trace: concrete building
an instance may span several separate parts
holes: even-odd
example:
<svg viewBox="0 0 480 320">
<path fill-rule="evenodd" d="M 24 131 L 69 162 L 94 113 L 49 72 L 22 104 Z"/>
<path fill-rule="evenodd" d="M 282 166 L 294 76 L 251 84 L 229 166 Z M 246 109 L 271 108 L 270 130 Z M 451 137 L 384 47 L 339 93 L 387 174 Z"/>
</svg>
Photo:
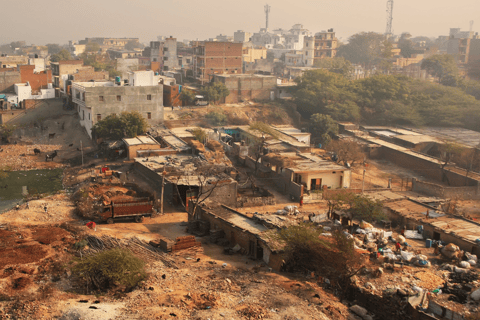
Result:
<svg viewBox="0 0 480 320">
<path fill-rule="evenodd" d="M 252 33 L 243 31 L 244 30 L 239 30 L 235 32 L 234 31 L 233 41 L 236 42 L 240 42 L 244 43 L 250 41 L 251 36 L 252 38 Z"/>
<path fill-rule="evenodd" d="M 80 55 L 85 52 L 86 46 L 86 44 L 78 44 L 77 41 L 69 41 L 68 48 L 68 49 L 73 57 L 76 57 Z"/>
<path fill-rule="evenodd" d="M 145 82 L 145 78 L 132 76 L 131 80 L 136 80 L 136 85 L 125 86 L 121 85 L 117 85 L 113 82 L 73 82 L 71 91 L 72 101 L 80 117 L 80 123 L 86 130 L 90 137 L 92 137 L 91 129 L 97 122 L 112 114 L 119 114 L 124 111 L 128 112 L 137 111 L 145 118 L 150 125 L 158 124 L 163 122 L 163 87 L 153 81 L 149 86 Z"/>
<path fill-rule="evenodd" d="M 106 51 L 108 49 L 115 49 L 120 50 L 124 49 L 126 44 L 132 41 L 132 42 L 139 43 L 139 39 L 137 38 L 112 38 L 98 37 L 94 37 L 92 38 L 85 38 L 85 40 L 81 40 L 80 39 L 79 44 L 83 45 L 87 45 L 90 41 L 91 42 L 99 44 L 103 51 Z"/>
<path fill-rule="evenodd" d="M 119 59 L 117 58 L 124 59 L 128 58 L 141 57 L 142 55 L 142 50 L 133 50 L 115 49 L 108 49 L 107 52 L 109 55 L 110 59 Z"/>
<path fill-rule="evenodd" d="M 179 63 L 177 52 L 177 39 L 172 37 L 166 38 L 162 36 L 162 40 L 156 41 L 151 41 L 150 43 L 149 54 L 151 63 L 160 62 L 160 71 L 166 71 L 173 70 L 179 67 L 183 62 Z"/>
<path fill-rule="evenodd" d="M 225 103 L 237 103 L 246 100 L 267 100 L 271 99 L 276 85 L 276 78 L 273 76 L 269 76 L 254 74 L 250 75 L 248 74 L 232 75 L 226 74 L 224 75 L 214 75 L 213 80 L 215 82 L 221 82 L 229 89 L 230 93 L 223 101 Z"/>
<path fill-rule="evenodd" d="M 203 84 L 209 82 L 212 78 L 214 74 L 233 74 L 242 73 L 242 53 L 243 43 L 217 42 L 204 42 L 197 45 L 194 49 L 194 77 Z"/>
<path fill-rule="evenodd" d="M 328 29 L 328 31 L 323 31 L 315 34 L 315 41 L 314 60 L 319 60 L 325 58 L 332 58 L 336 56 L 337 49 L 338 45 L 338 40 L 335 35 L 334 29 Z M 310 49 L 308 46 L 306 49 Z"/>
<path fill-rule="evenodd" d="M 290 30 L 276 29 L 271 32 L 265 28 L 261 28 L 259 32 L 252 35 L 251 39 L 252 43 L 258 46 L 262 46 L 268 49 L 277 49 L 298 50 L 302 50 L 304 46 L 304 37 L 312 34 L 300 24 L 295 24 Z"/>
<path fill-rule="evenodd" d="M 66 88 L 67 90 L 66 82 L 70 74 L 76 73 L 78 70 L 83 68 L 83 60 L 64 60 L 57 62 L 52 62 L 51 67 L 53 79 L 53 85 L 56 91 L 56 96 L 58 97 L 62 94 L 66 94 Z"/>
<path fill-rule="evenodd" d="M 27 100 L 51 99 L 55 98 L 55 90 L 52 85 L 52 83 L 48 84 L 45 89 L 33 90 L 29 83 L 19 83 L 14 85 L 15 89 L 15 93 L 17 97 L 17 103 L 19 107 L 23 109 L 24 101 Z"/>
<path fill-rule="evenodd" d="M 17 68 L 19 64 L 20 65 L 24 65 L 28 64 L 29 60 L 28 56 L 22 55 L 11 55 L 13 56 L 7 55 L 2 55 L 4 56 L 0 56 L 0 67 L 3 68 Z"/>
<path fill-rule="evenodd" d="M 132 160 L 138 157 L 143 157 L 147 156 L 147 157 L 155 155 L 159 155 L 161 149 L 161 145 L 155 140 L 149 136 L 138 136 L 134 138 L 126 138 L 122 139 L 126 147 L 127 153 L 127 159 Z"/>
<path fill-rule="evenodd" d="M 242 51 L 243 62 L 246 63 L 252 63 L 258 60 L 266 59 L 267 57 L 267 50 L 265 47 L 253 46 L 253 44 L 249 43 L 245 44 L 245 42 Z"/>
</svg>

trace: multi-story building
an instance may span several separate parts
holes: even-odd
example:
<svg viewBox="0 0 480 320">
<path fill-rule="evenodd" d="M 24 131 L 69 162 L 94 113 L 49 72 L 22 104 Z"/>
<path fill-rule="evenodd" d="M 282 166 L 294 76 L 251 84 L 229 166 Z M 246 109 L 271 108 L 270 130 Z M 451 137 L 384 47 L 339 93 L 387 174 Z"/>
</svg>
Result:
<svg viewBox="0 0 480 320">
<path fill-rule="evenodd" d="M 90 42 L 97 43 L 99 44 L 102 49 L 102 50 L 113 49 L 121 50 L 124 49 L 126 44 L 130 42 L 140 43 L 138 38 L 109 38 L 99 37 L 95 37 L 93 38 L 85 38 L 85 40 L 80 40 L 79 43 L 85 45 Z"/>
<path fill-rule="evenodd" d="M 214 74 L 233 74 L 242 73 L 242 51 L 243 45 L 242 43 L 222 42 L 204 42 L 198 44 L 194 49 L 194 77 L 199 80 L 202 84 L 209 82 Z"/>
<path fill-rule="evenodd" d="M 162 40 L 158 41 L 151 41 L 150 44 L 149 55 L 150 53 L 150 62 L 160 62 L 160 70 L 166 71 L 173 70 L 179 67 L 179 63 L 177 53 L 177 39 L 172 37 L 166 38 L 162 36 Z"/>
<path fill-rule="evenodd" d="M 265 28 L 261 28 L 259 32 L 252 35 L 251 40 L 254 45 L 266 47 L 268 49 L 279 49 L 298 50 L 302 50 L 304 46 L 304 37 L 312 34 L 300 24 L 295 24 L 290 30 L 278 29 L 274 30 L 271 32 Z"/>
<path fill-rule="evenodd" d="M 239 30 L 235 32 L 234 33 L 233 41 L 236 42 L 246 42 L 250 41 L 251 36 L 252 38 L 252 33 L 243 31 L 244 30 Z"/>
<path fill-rule="evenodd" d="M 267 57 L 267 49 L 264 47 L 253 46 L 251 43 L 245 44 L 245 42 L 242 51 L 243 62 L 246 63 L 251 63 L 256 61 L 257 60 L 266 59 Z"/>
<path fill-rule="evenodd" d="M 158 80 L 152 71 L 139 71 L 129 73 L 130 82 L 128 86 L 108 81 L 106 82 L 73 82 L 71 91 L 72 101 L 80 117 L 80 123 L 86 130 L 90 137 L 92 137 L 92 127 L 99 121 L 112 114 L 119 114 L 124 111 L 128 112 L 137 111 L 145 118 L 150 125 L 158 124 L 163 122 L 163 86 L 158 84 Z"/>
<path fill-rule="evenodd" d="M 319 60 L 325 58 L 332 58 L 336 56 L 337 49 L 338 45 L 338 40 L 335 35 L 334 29 L 328 29 L 328 31 L 324 31 L 316 33 L 315 36 L 314 60 Z"/>
<path fill-rule="evenodd" d="M 65 61 L 53 62 L 51 64 L 51 68 L 53 79 L 53 86 L 55 90 L 55 95 L 59 97 L 67 94 L 68 88 L 72 81 L 85 81 L 96 80 L 94 81 L 108 80 L 109 77 L 108 72 L 102 71 L 96 72 L 92 66 L 84 66 L 82 60 L 63 60 Z"/>
</svg>

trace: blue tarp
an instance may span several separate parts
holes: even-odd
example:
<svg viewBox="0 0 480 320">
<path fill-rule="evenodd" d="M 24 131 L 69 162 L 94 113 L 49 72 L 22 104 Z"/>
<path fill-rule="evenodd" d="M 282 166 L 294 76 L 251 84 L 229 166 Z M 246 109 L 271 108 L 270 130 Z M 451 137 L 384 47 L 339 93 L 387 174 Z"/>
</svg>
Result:
<svg viewBox="0 0 480 320">
<path fill-rule="evenodd" d="M 7 99 L 5 94 L 0 94 L 0 99 L 2 99 L 6 101 Z"/>
</svg>

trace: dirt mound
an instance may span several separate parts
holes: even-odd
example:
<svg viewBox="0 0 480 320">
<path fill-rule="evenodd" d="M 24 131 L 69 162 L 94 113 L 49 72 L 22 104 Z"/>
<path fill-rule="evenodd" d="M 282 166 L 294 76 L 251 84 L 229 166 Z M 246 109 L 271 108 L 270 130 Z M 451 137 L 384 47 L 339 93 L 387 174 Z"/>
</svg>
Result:
<svg viewBox="0 0 480 320">
<path fill-rule="evenodd" d="M 8 265 L 12 265 L 25 264 L 39 261 L 46 256 L 47 250 L 41 245 L 19 245 L 21 246 L 6 248 L 0 248 L 0 269 L 2 269 Z"/>
<path fill-rule="evenodd" d="M 16 290 L 22 290 L 28 288 L 32 283 L 33 282 L 31 278 L 27 277 L 17 277 L 19 278 L 12 279 L 12 285 L 11 287 Z"/>
<path fill-rule="evenodd" d="M 259 305 L 241 305 L 236 308 L 237 311 L 243 318 L 251 320 L 256 319 L 263 319 L 267 317 L 268 313 L 266 309 Z"/>
<path fill-rule="evenodd" d="M 57 241 L 66 241 L 66 240 L 71 238 L 71 237 L 70 233 L 63 229 L 56 227 L 51 227 L 47 228 L 38 228 L 34 230 L 32 234 L 32 238 L 42 244 L 43 244 L 47 245 Z"/>
</svg>

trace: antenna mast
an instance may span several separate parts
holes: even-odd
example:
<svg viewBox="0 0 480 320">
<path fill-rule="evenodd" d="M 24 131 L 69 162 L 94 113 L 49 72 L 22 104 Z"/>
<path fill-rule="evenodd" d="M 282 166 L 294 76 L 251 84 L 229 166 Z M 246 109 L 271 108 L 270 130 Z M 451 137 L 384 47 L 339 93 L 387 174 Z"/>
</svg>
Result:
<svg viewBox="0 0 480 320">
<path fill-rule="evenodd" d="M 393 9 L 394 1 L 392 0 L 388 0 L 387 3 L 387 11 L 386 9 L 387 15 L 387 23 L 386 30 L 385 34 L 387 38 L 388 38 L 393 35 L 392 31 L 393 13 Z"/>
<path fill-rule="evenodd" d="M 268 31 L 269 20 L 268 20 L 270 9 L 271 8 L 267 3 L 264 8 L 264 9 L 266 16 L 266 28 Z"/>
</svg>

